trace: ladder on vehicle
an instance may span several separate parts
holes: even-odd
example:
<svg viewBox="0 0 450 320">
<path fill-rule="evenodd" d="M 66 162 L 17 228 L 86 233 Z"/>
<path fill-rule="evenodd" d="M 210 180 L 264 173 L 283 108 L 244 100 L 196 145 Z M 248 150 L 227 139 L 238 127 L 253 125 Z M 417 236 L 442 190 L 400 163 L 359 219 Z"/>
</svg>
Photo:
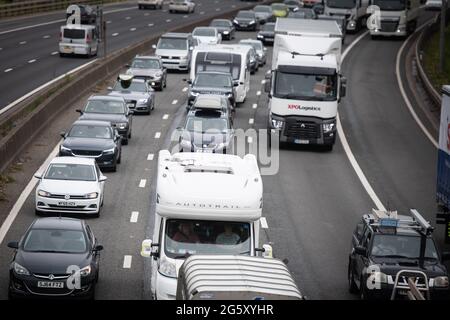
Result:
<svg viewBox="0 0 450 320">
<path fill-rule="evenodd" d="M 391 297 L 391 300 L 395 300 L 397 294 L 397 290 L 406 290 L 406 294 L 409 300 L 430 300 L 430 295 L 428 277 L 424 272 L 415 270 L 400 270 L 396 275 L 393 289 Z M 417 284 L 419 278 L 424 278 L 424 286 L 419 287 Z M 399 283 L 399 280 L 407 279 L 406 283 Z M 423 292 L 425 293 L 426 297 L 421 293 Z M 408 276 L 404 276 L 405 273 Z"/>
</svg>

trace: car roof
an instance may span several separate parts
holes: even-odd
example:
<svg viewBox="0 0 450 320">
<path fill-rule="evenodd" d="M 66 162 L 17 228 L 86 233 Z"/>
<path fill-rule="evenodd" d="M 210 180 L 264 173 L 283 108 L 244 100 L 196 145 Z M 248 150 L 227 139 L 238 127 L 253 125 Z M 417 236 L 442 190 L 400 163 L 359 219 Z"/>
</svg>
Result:
<svg viewBox="0 0 450 320">
<path fill-rule="evenodd" d="M 79 230 L 79 231 L 83 230 L 83 221 L 79 219 L 70 218 L 62 217 L 47 217 L 45 218 L 39 218 L 34 221 L 31 229 L 56 229 L 75 230 Z"/>
<path fill-rule="evenodd" d="M 223 108 L 225 99 L 222 95 L 206 94 L 202 94 L 198 96 L 194 102 L 193 106 L 194 108 L 203 109 L 219 109 Z"/>
<path fill-rule="evenodd" d="M 241 43 L 257 43 L 262 44 L 262 41 L 261 40 L 251 39 L 242 39 L 238 42 Z"/>
<path fill-rule="evenodd" d="M 161 60 L 158 56 L 154 55 L 149 56 L 143 55 L 138 55 L 134 57 L 134 59 L 138 58 L 141 59 L 156 60 Z"/>
<path fill-rule="evenodd" d="M 420 232 L 417 230 L 400 226 L 396 227 L 395 229 L 395 233 L 393 233 L 393 228 L 386 227 L 374 226 L 370 224 L 370 219 L 373 219 L 373 214 L 363 216 L 365 221 L 370 227 L 373 230 L 374 234 L 393 234 L 397 235 L 414 236 L 419 236 Z M 414 220 L 411 216 L 403 215 L 398 215 L 398 219 L 402 221 L 409 221 L 413 222 Z"/>
<path fill-rule="evenodd" d="M 231 22 L 231 20 L 227 19 L 213 19 L 212 22 L 217 21 L 222 21 Z"/>
<path fill-rule="evenodd" d="M 161 38 L 187 38 L 191 37 L 191 34 L 189 33 L 180 33 L 170 32 L 162 35 Z"/>
<path fill-rule="evenodd" d="M 232 77 L 230 76 L 232 75 L 228 72 L 214 71 L 201 71 L 197 72 L 196 76 L 203 74 L 211 74 L 224 75 Z"/>
<path fill-rule="evenodd" d="M 252 10 L 241 10 L 237 13 L 239 14 L 240 13 L 254 13 L 254 11 Z"/>
<path fill-rule="evenodd" d="M 88 101 L 97 100 L 106 101 L 104 100 L 110 101 L 125 102 L 124 98 L 122 97 L 117 96 L 103 95 L 91 95 L 93 96 L 89 97 Z"/>
<path fill-rule="evenodd" d="M 85 125 L 100 126 L 111 127 L 111 123 L 107 121 L 93 120 L 86 120 L 80 119 L 82 120 L 78 120 L 73 123 L 73 127 L 75 125 Z"/>
<path fill-rule="evenodd" d="M 50 163 L 53 164 L 75 164 L 94 165 L 95 163 L 95 159 L 93 158 L 73 157 L 69 156 L 63 156 L 59 157 L 56 157 L 52 159 Z"/>
</svg>

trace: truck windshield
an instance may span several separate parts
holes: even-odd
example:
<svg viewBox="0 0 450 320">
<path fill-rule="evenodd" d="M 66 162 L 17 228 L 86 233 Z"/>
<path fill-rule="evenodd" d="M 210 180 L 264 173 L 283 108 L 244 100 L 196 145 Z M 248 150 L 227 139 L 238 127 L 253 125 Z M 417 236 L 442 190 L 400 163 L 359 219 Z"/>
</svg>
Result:
<svg viewBox="0 0 450 320">
<path fill-rule="evenodd" d="M 336 74 L 332 75 L 303 74 L 299 73 L 287 73 L 278 71 L 276 74 L 274 96 L 279 98 L 305 100 L 328 101 L 332 101 L 336 100 L 337 94 Z"/>
<path fill-rule="evenodd" d="M 199 52 L 196 57 L 195 64 L 195 69 L 196 73 L 204 71 L 212 71 L 230 73 L 235 81 L 236 80 L 240 79 L 241 67 L 241 55 L 237 54 L 222 53 L 210 52 Z"/>
<path fill-rule="evenodd" d="M 158 44 L 158 49 L 171 50 L 187 50 L 187 40 L 185 39 L 179 38 L 161 38 Z"/>
<path fill-rule="evenodd" d="M 420 256 L 420 252 L 421 236 L 410 236 L 390 234 L 379 234 L 374 236 L 371 253 L 375 257 L 395 258 L 418 259 Z M 427 238 L 424 258 L 438 260 L 438 254 L 432 238 Z"/>
<path fill-rule="evenodd" d="M 336 8 L 351 9 L 355 7 L 356 5 L 356 0 L 327 0 L 326 5 L 331 8 Z"/>
<path fill-rule="evenodd" d="M 249 255 L 251 249 L 250 224 L 239 222 L 207 221 L 191 220 L 171 219 L 166 221 L 164 240 L 165 254 L 171 258 L 184 258 L 189 255 L 198 254 L 236 255 L 241 254 Z"/>
<path fill-rule="evenodd" d="M 374 5 L 378 6 L 381 10 L 386 11 L 396 11 L 405 10 L 406 6 L 405 4 L 405 0 L 373 0 L 373 5 Z"/>
</svg>

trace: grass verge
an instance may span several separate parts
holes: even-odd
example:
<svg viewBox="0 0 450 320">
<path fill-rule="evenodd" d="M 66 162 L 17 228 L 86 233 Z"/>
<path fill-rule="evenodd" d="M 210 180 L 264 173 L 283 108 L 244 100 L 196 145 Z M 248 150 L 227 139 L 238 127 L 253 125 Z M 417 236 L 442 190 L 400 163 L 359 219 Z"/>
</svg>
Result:
<svg viewBox="0 0 450 320">
<path fill-rule="evenodd" d="M 442 85 L 450 84 L 450 26 L 448 26 L 445 33 L 446 42 L 445 53 L 445 67 L 444 72 L 440 72 L 439 67 L 439 59 L 440 37 L 439 31 L 432 35 L 430 39 L 425 43 L 424 56 L 423 58 L 425 70 L 431 82 L 436 90 L 440 92 Z"/>
</svg>

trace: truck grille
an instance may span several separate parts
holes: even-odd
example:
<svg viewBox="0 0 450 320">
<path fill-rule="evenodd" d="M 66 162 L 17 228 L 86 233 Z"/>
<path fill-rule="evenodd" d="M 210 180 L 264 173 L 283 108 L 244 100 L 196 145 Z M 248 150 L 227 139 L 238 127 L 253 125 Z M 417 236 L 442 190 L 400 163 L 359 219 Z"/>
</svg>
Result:
<svg viewBox="0 0 450 320">
<path fill-rule="evenodd" d="M 286 123 L 285 134 L 286 136 L 301 139 L 320 139 L 320 130 L 318 124 L 313 122 L 297 121 L 289 121 Z"/>
<path fill-rule="evenodd" d="M 384 32 L 394 32 L 397 30 L 398 26 L 398 21 L 381 20 L 381 31 Z"/>
<path fill-rule="evenodd" d="M 61 199 L 65 199 L 65 195 L 59 194 L 51 194 L 49 198 Z M 70 195 L 70 198 L 67 200 L 72 199 L 85 199 L 85 196 L 75 195 Z"/>
<path fill-rule="evenodd" d="M 98 157 L 102 155 L 102 151 L 88 150 L 72 150 L 73 154 L 77 156 L 89 156 Z"/>
</svg>

